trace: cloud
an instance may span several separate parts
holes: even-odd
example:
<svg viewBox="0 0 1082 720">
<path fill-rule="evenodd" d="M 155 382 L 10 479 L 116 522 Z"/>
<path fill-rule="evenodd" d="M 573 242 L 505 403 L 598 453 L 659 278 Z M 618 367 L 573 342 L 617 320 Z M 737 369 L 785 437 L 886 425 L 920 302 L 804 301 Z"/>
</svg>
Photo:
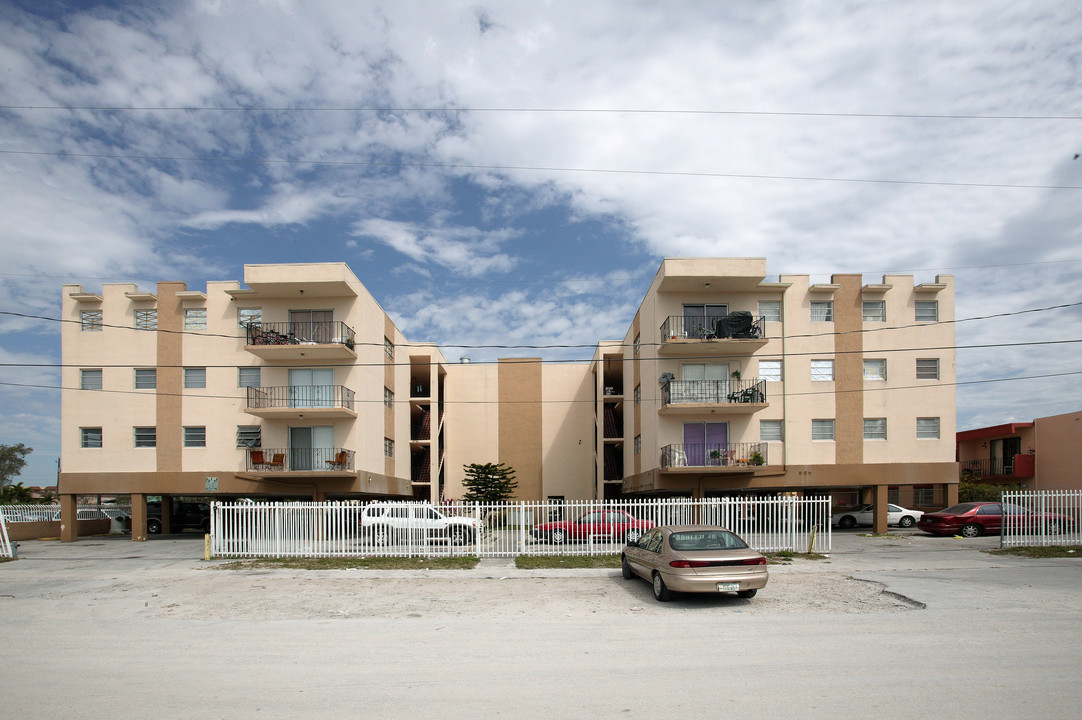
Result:
<svg viewBox="0 0 1082 720">
<path fill-rule="evenodd" d="M 369 219 L 355 222 L 352 231 L 353 236 L 373 238 L 422 265 L 437 264 L 462 275 L 475 276 L 506 272 L 515 266 L 516 260 L 510 255 L 497 250 L 518 233 L 510 230 L 484 231 L 475 228 L 434 226 L 422 227 L 414 223 L 375 219 Z"/>
</svg>

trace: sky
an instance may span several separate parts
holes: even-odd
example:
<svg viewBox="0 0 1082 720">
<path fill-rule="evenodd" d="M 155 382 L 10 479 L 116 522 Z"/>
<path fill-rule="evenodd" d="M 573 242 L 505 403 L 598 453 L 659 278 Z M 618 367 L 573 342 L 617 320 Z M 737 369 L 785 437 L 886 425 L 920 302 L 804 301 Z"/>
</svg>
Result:
<svg viewBox="0 0 1082 720">
<path fill-rule="evenodd" d="M 831 273 L 913 274 L 918 284 L 948 273 L 956 277 L 958 428 L 964 429 L 1076 411 L 1082 407 L 1082 157 L 1082 6 L 1077 0 L 889 2 L 591 2 L 187 0 L 151 4 L 10 0 L 0 5 L 0 439 L 35 448 L 19 480 L 28 485 L 55 483 L 60 433 L 59 326 L 60 307 L 60 285 L 131 281 L 150 291 L 159 280 L 181 280 L 200 290 L 208 280 L 241 280 L 245 263 L 346 261 L 411 341 L 440 343 L 448 359 L 493 360 L 516 352 L 447 345 L 574 345 L 622 338 L 663 257 L 766 257 L 769 277 L 798 272 L 824 283 Z M 546 360 L 589 359 L 589 350 L 525 350 Z"/>
</svg>

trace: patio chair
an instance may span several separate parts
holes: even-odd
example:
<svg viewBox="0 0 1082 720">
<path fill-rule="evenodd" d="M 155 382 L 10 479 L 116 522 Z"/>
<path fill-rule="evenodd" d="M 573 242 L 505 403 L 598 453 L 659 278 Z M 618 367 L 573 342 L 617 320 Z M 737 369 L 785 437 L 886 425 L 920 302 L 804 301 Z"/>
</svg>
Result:
<svg viewBox="0 0 1082 720">
<path fill-rule="evenodd" d="M 344 470 L 348 461 L 348 450 L 343 450 L 338 452 L 332 460 L 327 460 L 326 462 L 331 469 Z"/>
<path fill-rule="evenodd" d="M 263 469 L 266 463 L 263 451 L 261 450 L 251 450 L 249 455 L 251 467 L 254 469 L 259 470 Z"/>
<path fill-rule="evenodd" d="M 273 456 L 271 461 L 265 463 L 266 469 L 272 469 L 283 470 L 284 468 L 285 453 L 275 453 Z"/>
</svg>

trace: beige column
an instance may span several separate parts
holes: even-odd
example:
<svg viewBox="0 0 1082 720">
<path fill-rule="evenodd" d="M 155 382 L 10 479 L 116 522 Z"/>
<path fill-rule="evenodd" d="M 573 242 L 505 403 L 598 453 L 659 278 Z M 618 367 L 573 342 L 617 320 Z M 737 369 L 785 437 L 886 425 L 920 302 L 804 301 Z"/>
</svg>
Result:
<svg viewBox="0 0 1082 720">
<path fill-rule="evenodd" d="M 131 494 L 131 533 L 132 541 L 147 541 L 147 494 Z"/>
<path fill-rule="evenodd" d="M 886 534 L 888 527 L 887 505 L 888 499 L 888 485 L 876 485 L 873 506 L 873 531 L 877 534 Z"/>
<path fill-rule="evenodd" d="M 61 514 L 61 542 L 75 542 L 78 537 L 77 502 L 77 496 L 70 494 L 60 494 Z"/>
</svg>

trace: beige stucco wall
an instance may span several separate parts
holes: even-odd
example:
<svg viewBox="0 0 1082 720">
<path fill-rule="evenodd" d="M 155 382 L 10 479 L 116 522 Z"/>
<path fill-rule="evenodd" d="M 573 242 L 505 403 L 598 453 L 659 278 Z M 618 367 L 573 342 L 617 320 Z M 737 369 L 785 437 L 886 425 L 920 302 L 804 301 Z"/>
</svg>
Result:
<svg viewBox="0 0 1082 720">
<path fill-rule="evenodd" d="M 594 404 L 594 376 L 591 365 L 585 363 L 545 365 L 543 369 L 542 388 L 542 459 L 543 463 L 541 499 L 559 495 L 569 499 L 593 498 L 595 485 Z"/>
<path fill-rule="evenodd" d="M 1035 461 L 1035 488 L 1040 490 L 1063 489 L 1082 490 L 1082 467 L 1078 459 L 1078 450 L 1082 443 L 1082 412 L 1074 412 L 1061 415 L 1039 418 L 1034 421 Z M 1023 442 L 1023 452 L 1027 452 L 1028 448 Z"/>
<path fill-rule="evenodd" d="M 445 496 L 449 499 L 460 499 L 464 493 L 462 482 L 465 475 L 463 466 L 469 464 L 500 463 L 499 444 L 499 382 L 497 365 L 488 363 L 465 364 L 449 364 L 447 368 L 446 391 L 447 410 L 446 421 L 446 458 L 445 463 L 446 483 Z"/>
</svg>

